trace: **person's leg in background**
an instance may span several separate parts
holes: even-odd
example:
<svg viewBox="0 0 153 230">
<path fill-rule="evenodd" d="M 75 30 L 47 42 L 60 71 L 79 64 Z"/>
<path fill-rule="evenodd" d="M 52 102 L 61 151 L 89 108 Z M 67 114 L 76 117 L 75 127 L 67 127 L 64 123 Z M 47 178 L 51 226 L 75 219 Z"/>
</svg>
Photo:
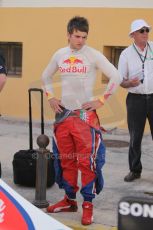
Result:
<svg viewBox="0 0 153 230">
<path fill-rule="evenodd" d="M 127 97 L 127 102 L 126 100 L 127 106 L 127 119 L 129 132 L 130 136 L 129 155 L 129 166 L 130 172 L 124 179 L 124 181 L 129 182 L 134 180 L 140 178 L 142 170 L 141 155 L 141 147 L 142 139 L 144 131 L 147 115 L 146 100 L 145 96 L 139 95 L 137 95 L 129 93 Z"/>
<path fill-rule="evenodd" d="M 148 96 L 147 101 L 147 115 L 150 127 L 152 138 L 153 140 L 153 94 L 152 94 Z"/>
</svg>

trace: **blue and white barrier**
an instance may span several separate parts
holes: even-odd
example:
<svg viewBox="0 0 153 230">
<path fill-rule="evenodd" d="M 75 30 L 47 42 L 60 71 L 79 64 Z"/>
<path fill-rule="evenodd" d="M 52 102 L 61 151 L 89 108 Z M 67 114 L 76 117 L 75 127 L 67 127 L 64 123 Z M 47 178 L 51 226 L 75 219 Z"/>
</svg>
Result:
<svg viewBox="0 0 153 230">
<path fill-rule="evenodd" d="M 72 229 L 59 222 L 36 207 L 29 202 L 16 192 L 10 187 L 2 180 L 0 178 L 0 230 L 44 230 L 42 229 L 49 230 L 72 230 Z"/>
</svg>

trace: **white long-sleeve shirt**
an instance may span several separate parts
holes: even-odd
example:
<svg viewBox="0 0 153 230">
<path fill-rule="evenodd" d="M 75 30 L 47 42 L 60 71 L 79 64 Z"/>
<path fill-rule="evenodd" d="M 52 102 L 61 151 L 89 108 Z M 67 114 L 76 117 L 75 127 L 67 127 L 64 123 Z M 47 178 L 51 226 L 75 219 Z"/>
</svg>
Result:
<svg viewBox="0 0 153 230">
<path fill-rule="evenodd" d="M 48 65 L 44 71 L 42 75 L 42 82 L 43 80 L 45 90 L 47 94 L 54 94 L 53 89 L 53 77 L 56 72 L 59 71 L 61 76 L 61 84 L 62 92 L 61 101 L 64 106 L 68 109 L 73 110 L 77 109 L 81 109 L 81 105 L 86 102 L 93 100 L 93 89 L 96 77 L 97 67 L 103 73 L 110 79 L 105 92 L 104 93 L 104 98 L 106 99 L 116 90 L 120 83 L 121 79 L 117 70 L 106 58 L 103 54 L 96 50 L 90 47 L 85 45 L 81 49 L 76 51 L 71 49 L 69 46 L 64 48 L 59 49 L 53 56 L 50 61 Z"/>
<path fill-rule="evenodd" d="M 144 79 L 143 84 L 141 84 L 135 87 L 128 88 L 128 91 L 132 93 L 141 94 L 152 94 L 153 92 L 153 42 L 148 42 L 150 46 L 146 46 L 143 52 L 140 48 L 135 45 L 137 52 L 135 49 L 133 45 L 130 45 L 129 47 L 122 51 L 122 52 L 119 59 L 118 69 L 121 75 L 123 81 L 123 79 L 124 79 L 128 80 L 137 77 L 141 78 L 140 79 L 140 81 L 143 76 L 142 66 L 142 62 L 139 56 L 140 53 L 142 60 L 144 60 L 146 52 L 147 50 L 146 60 L 145 58 L 144 65 Z M 139 54 L 137 53 L 138 50 Z"/>
</svg>

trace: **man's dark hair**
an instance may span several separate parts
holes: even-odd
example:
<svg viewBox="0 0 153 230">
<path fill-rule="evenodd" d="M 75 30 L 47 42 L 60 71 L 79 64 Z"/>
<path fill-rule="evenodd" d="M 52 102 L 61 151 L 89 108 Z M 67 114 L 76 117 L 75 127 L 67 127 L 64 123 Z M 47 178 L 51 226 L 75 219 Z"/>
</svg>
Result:
<svg viewBox="0 0 153 230">
<path fill-rule="evenodd" d="M 84 32 L 88 33 L 89 29 L 89 24 L 87 19 L 83 17 L 77 16 L 76 16 L 71 19 L 70 20 L 68 23 L 67 27 L 67 31 L 70 35 L 71 34 L 74 32 L 75 29 L 77 31 L 78 30 L 82 32 Z"/>
</svg>

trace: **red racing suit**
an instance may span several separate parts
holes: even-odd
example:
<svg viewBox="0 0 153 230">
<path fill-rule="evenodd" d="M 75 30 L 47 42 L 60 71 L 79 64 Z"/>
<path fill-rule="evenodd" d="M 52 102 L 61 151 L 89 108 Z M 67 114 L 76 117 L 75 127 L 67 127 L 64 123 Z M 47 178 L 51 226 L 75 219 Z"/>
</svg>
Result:
<svg viewBox="0 0 153 230">
<path fill-rule="evenodd" d="M 64 188 L 66 193 L 69 198 L 74 199 L 79 188 L 78 185 L 78 169 L 81 173 L 81 179 L 82 187 L 80 191 L 85 201 L 91 201 L 95 197 L 95 193 L 99 193 L 103 187 L 103 178 L 102 174 L 101 169 L 105 162 L 105 147 L 102 140 L 102 135 L 100 130 L 99 123 L 97 115 L 95 111 L 83 112 L 78 110 L 71 115 L 71 114 L 63 121 L 55 125 L 55 135 L 53 139 L 53 151 L 55 158 L 55 163 L 56 181 L 59 185 L 60 188 Z M 81 118 L 80 119 L 79 114 L 81 114 Z"/>
</svg>

